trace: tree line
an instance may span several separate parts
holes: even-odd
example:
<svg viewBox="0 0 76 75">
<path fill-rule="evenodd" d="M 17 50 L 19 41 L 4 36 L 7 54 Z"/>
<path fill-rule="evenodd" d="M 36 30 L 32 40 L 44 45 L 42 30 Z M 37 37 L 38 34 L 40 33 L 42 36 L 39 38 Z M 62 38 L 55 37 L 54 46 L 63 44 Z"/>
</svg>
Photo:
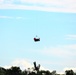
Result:
<svg viewBox="0 0 76 75">
<path fill-rule="evenodd" d="M 2 67 L 0 67 L 0 75 L 60 75 L 55 72 L 57 71 L 53 71 L 51 72 L 48 70 L 44 71 L 46 70 L 39 70 L 40 68 L 40 63 L 37 67 L 36 62 L 34 62 L 34 67 L 33 71 L 28 70 L 30 69 L 29 67 L 27 71 L 26 69 L 22 71 L 20 68 L 21 67 L 14 66 L 10 67 L 12 68 L 6 69 Z M 73 70 L 66 70 L 65 73 L 65 75 L 76 75 L 76 72 L 75 74 Z"/>
</svg>

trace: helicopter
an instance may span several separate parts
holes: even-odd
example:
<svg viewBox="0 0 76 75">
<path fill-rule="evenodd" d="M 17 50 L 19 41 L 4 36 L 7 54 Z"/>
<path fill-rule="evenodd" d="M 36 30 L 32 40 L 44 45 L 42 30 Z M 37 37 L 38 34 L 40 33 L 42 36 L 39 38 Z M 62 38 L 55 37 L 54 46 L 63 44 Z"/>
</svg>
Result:
<svg viewBox="0 0 76 75">
<path fill-rule="evenodd" d="M 41 39 L 36 37 L 38 36 L 34 37 L 34 41 L 36 42 L 41 41 L 39 40 Z"/>
</svg>

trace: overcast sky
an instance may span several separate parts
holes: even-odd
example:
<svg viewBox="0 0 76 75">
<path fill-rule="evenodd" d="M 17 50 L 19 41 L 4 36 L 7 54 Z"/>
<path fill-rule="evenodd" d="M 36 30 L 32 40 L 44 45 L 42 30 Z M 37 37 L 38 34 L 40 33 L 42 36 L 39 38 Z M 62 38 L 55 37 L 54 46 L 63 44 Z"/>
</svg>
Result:
<svg viewBox="0 0 76 75">
<path fill-rule="evenodd" d="M 20 66 L 22 70 L 23 69 L 30 67 L 33 67 L 33 62 L 35 61 L 38 63 L 36 64 L 41 64 L 41 68 L 43 69 L 47 69 L 51 71 L 55 70 L 60 73 L 60 72 L 64 72 L 67 69 L 72 69 L 76 72 L 76 34 L 76 0 L 0 0 L 0 66 L 7 68 L 13 65 Z M 37 36 L 36 35 L 40 38 L 40 42 L 34 42 L 33 38 Z"/>
</svg>

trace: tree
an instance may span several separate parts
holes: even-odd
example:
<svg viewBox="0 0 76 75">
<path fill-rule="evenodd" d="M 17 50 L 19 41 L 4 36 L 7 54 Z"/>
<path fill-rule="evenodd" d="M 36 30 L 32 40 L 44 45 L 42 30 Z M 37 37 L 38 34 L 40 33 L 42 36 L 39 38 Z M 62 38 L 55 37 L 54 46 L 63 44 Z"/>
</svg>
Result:
<svg viewBox="0 0 76 75">
<path fill-rule="evenodd" d="M 27 75 L 27 71 L 25 70 L 21 72 L 21 75 Z"/>
<path fill-rule="evenodd" d="M 40 66 L 40 65 L 39 63 L 37 67 L 36 62 L 34 62 L 34 67 L 37 72 L 39 72 Z"/>
<path fill-rule="evenodd" d="M 7 69 L 6 75 L 21 75 L 21 71 L 20 67 L 15 67 L 17 66 L 13 67 L 13 66 L 9 69 Z"/>
<path fill-rule="evenodd" d="M 0 75 L 5 75 L 6 73 L 6 69 L 5 69 L 1 67 L 0 68 Z"/>
<path fill-rule="evenodd" d="M 74 75 L 74 74 L 73 70 L 67 70 L 65 71 L 66 75 Z"/>
</svg>

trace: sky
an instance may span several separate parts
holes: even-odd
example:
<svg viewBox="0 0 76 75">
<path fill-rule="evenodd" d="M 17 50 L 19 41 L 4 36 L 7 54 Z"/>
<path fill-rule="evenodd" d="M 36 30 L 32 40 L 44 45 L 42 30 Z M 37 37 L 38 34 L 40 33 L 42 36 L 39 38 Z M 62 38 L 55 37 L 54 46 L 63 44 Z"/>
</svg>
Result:
<svg viewBox="0 0 76 75">
<path fill-rule="evenodd" d="M 12 66 L 20 66 L 20 68 L 24 70 L 25 69 L 33 67 L 33 62 L 36 61 L 38 66 L 39 63 L 41 65 L 41 69 L 52 71 L 55 70 L 59 73 L 64 73 L 65 71 L 66 70 L 73 69 L 75 73 L 76 71 L 76 33 L 76 0 L 0 0 L 0 66 L 7 68 L 8 68 Z M 37 38 L 41 38 L 39 42 L 34 42 L 33 38 L 36 37 L 37 35 Z"/>
</svg>

